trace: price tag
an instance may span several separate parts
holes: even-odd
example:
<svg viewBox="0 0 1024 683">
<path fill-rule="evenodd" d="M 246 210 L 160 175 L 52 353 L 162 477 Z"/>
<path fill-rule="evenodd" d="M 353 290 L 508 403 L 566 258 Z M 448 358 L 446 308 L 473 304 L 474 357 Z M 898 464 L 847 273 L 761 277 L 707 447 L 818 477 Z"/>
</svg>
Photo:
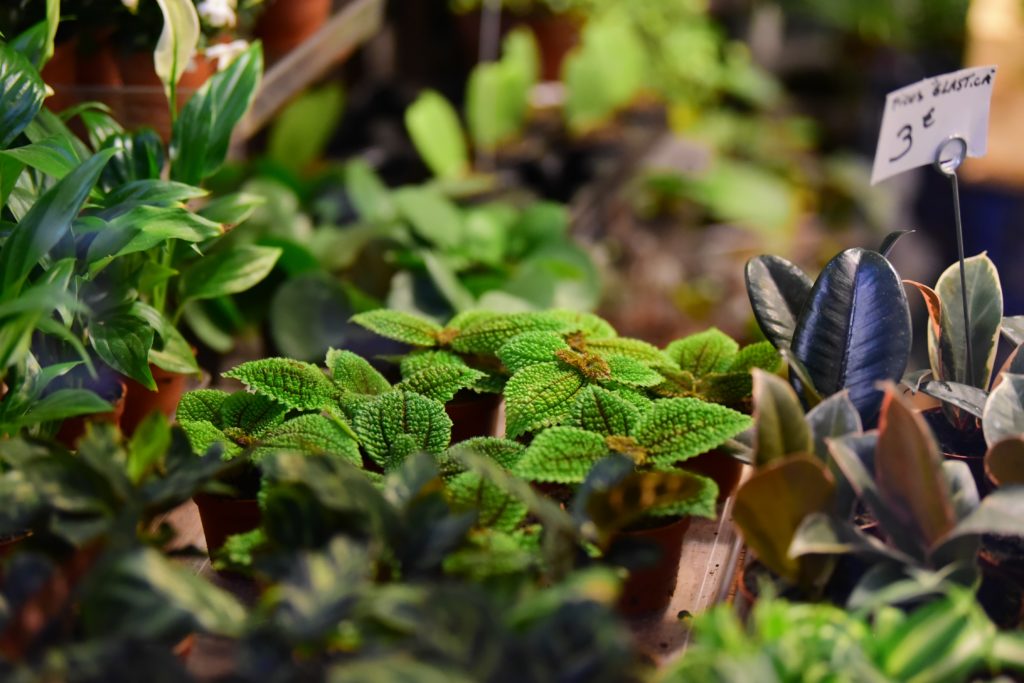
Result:
<svg viewBox="0 0 1024 683">
<path fill-rule="evenodd" d="M 978 157 L 986 154 L 990 101 L 997 66 L 986 66 L 966 69 L 923 80 L 888 94 L 876 151 L 871 180 L 872 185 L 896 174 L 934 162 L 938 148 L 949 136 L 960 136 L 967 142 L 967 156 Z"/>
</svg>

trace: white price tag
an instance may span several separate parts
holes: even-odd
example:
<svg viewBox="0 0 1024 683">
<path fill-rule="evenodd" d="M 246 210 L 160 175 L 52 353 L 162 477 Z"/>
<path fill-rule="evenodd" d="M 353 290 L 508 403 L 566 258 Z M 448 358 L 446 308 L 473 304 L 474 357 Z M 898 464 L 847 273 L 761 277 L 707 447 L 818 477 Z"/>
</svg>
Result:
<svg viewBox="0 0 1024 683">
<path fill-rule="evenodd" d="M 982 156 L 986 153 L 990 102 L 996 70 L 995 65 L 965 69 L 923 80 L 890 93 L 887 98 L 872 171 L 871 184 L 908 170 L 933 163 L 939 146 L 950 136 L 960 136 L 967 142 L 967 155 L 974 157 Z"/>
</svg>

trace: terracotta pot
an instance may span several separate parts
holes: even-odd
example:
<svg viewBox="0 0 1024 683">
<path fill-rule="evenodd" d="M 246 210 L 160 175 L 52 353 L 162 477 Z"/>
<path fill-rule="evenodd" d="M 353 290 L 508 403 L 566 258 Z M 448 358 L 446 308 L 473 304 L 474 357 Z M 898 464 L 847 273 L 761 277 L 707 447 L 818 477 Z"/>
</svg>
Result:
<svg viewBox="0 0 1024 683">
<path fill-rule="evenodd" d="M 463 390 L 457 393 L 454 399 L 445 405 L 446 412 L 453 422 L 451 444 L 457 443 L 471 438 L 483 436 L 495 436 L 502 397 L 498 394 L 481 394 L 467 390 Z"/>
<path fill-rule="evenodd" d="M 150 368 L 157 386 L 157 391 L 152 391 L 130 378 L 126 378 L 127 398 L 121 425 L 122 432 L 127 435 L 131 435 L 139 425 L 151 412 L 158 411 L 164 414 L 168 419 L 173 418 L 179 401 L 185 392 L 190 375 L 168 372 L 151 364 Z"/>
<path fill-rule="evenodd" d="M 262 40 L 265 53 L 271 61 L 282 57 L 300 45 L 319 30 L 331 15 L 332 7 L 332 0 L 268 0 L 266 8 L 260 16 L 254 30 L 255 35 Z"/>
<path fill-rule="evenodd" d="M 198 508 L 208 551 L 211 556 L 223 546 L 228 536 L 251 531 L 259 526 L 261 518 L 260 510 L 256 499 L 244 498 L 237 498 L 207 494 L 197 494 L 193 499 Z"/>
<path fill-rule="evenodd" d="M 73 449 L 86 430 L 86 424 L 90 422 L 104 422 L 118 425 L 126 409 L 127 398 L 128 394 L 125 382 L 116 382 L 115 389 L 118 395 L 108 396 L 100 396 L 113 405 L 114 410 L 104 413 L 79 416 L 64 420 L 56 436 L 56 440 L 69 449 Z"/>
<path fill-rule="evenodd" d="M 185 637 L 175 645 L 172 651 L 174 655 L 184 662 L 186 662 L 194 648 L 196 640 L 196 635 L 192 633 Z"/>
<path fill-rule="evenodd" d="M 54 91 L 54 95 L 45 100 L 45 104 L 51 111 L 60 112 L 76 104 L 78 100 L 74 92 L 74 88 L 77 82 L 77 40 L 74 39 L 55 45 L 53 55 L 44 67 L 41 73 L 43 79 Z"/>
<path fill-rule="evenodd" d="M 742 474 L 744 463 L 726 453 L 719 450 L 713 450 L 685 461 L 683 467 L 687 470 L 711 478 L 718 486 L 719 491 L 717 502 L 721 503 L 735 492 Z"/>
<path fill-rule="evenodd" d="M 618 537 L 635 541 L 643 541 L 655 546 L 659 552 L 659 558 L 653 565 L 632 570 L 623 586 L 623 590 L 618 603 L 618 610 L 623 614 L 629 616 L 637 616 L 663 610 L 667 608 L 676 589 L 682 545 L 685 534 L 690 525 L 690 518 L 683 517 L 657 527 L 621 532 Z"/>
<path fill-rule="evenodd" d="M 119 56 L 118 63 L 124 85 L 122 123 L 130 129 L 146 126 L 153 128 L 165 142 L 170 140 L 172 126 L 169 103 L 160 80 L 155 71 L 152 55 L 148 53 L 124 53 Z M 189 68 L 183 73 L 177 87 L 177 105 L 179 112 L 195 92 L 200 87 L 215 73 L 215 64 L 200 53 L 196 53 Z"/>
</svg>

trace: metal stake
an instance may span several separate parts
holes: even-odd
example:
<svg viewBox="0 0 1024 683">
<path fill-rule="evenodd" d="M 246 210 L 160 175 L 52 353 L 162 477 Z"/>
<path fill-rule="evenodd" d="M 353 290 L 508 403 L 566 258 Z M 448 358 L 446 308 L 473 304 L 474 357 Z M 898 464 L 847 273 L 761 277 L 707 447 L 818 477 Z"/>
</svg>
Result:
<svg viewBox="0 0 1024 683">
<path fill-rule="evenodd" d="M 937 149 L 934 167 L 943 175 L 950 179 L 952 190 L 960 275 L 963 313 L 967 358 L 967 383 L 974 387 L 974 361 L 967 290 L 962 221 L 958 187 L 958 178 L 956 172 L 966 157 L 968 146 L 964 138 L 954 135 L 946 139 Z M 949 149 L 951 156 L 943 158 L 944 154 Z"/>
</svg>

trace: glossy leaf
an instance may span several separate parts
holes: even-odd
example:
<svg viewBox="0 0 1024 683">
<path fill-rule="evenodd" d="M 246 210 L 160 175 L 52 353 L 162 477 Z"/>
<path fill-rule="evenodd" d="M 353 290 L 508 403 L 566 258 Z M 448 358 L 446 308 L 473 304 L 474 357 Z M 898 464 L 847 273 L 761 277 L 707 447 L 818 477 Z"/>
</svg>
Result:
<svg viewBox="0 0 1024 683">
<path fill-rule="evenodd" d="M 21 165 L 36 169 L 45 174 L 57 179 L 62 178 L 81 163 L 74 150 L 61 136 L 53 136 L 31 144 L 0 151 L 0 156 L 16 161 Z"/>
<path fill-rule="evenodd" d="M 13 230 L 0 249 L 0 288 L 5 298 L 16 296 L 28 274 L 45 254 L 49 252 L 67 233 L 113 151 L 107 150 L 98 153 L 83 163 L 42 195 Z"/>
<path fill-rule="evenodd" d="M 1008 316 L 1003 318 L 1001 327 L 1001 331 L 1016 347 L 1024 343 L 1024 316 Z"/>
<path fill-rule="evenodd" d="M 17 425 L 33 425 L 48 421 L 62 420 L 80 415 L 84 415 L 105 413 L 112 410 L 112 406 L 91 391 L 83 389 L 60 389 L 48 395 L 32 405 L 25 414 L 12 421 Z"/>
<path fill-rule="evenodd" d="M 919 385 L 918 390 L 927 395 L 966 411 L 976 417 L 981 418 L 983 413 L 988 396 L 985 391 L 969 385 L 955 382 L 939 381 L 929 381 Z"/>
<path fill-rule="evenodd" d="M 148 357 L 153 344 L 155 330 L 140 318 L 126 313 L 120 313 L 109 317 L 91 320 L 89 327 L 89 337 L 92 347 L 100 358 L 111 367 L 138 382 L 152 391 L 156 391 L 157 387 L 150 370 Z"/>
<path fill-rule="evenodd" d="M 911 321 L 904 289 L 891 264 L 877 252 L 860 249 L 849 249 L 836 256 L 828 263 L 816 282 L 798 321 L 793 340 L 793 352 L 807 369 L 817 390 L 827 396 L 846 388 L 866 425 L 874 423 L 883 396 L 875 385 L 882 380 L 900 381 L 905 371 L 911 349 Z M 799 380 L 793 384 L 799 390 Z"/>
<path fill-rule="evenodd" d="M 813 438 L 814 448 L 813 452 L 825 463 L 830 459 L 826 442 L 827 439 L 850 435 L 861 434 L 863 429 L 860 417 L 845 391 L 829 397 L 806 414 L 806 422 L 810 429 Z"/>
<path fill-rule="evenodd" d="M 105 138 L 101 149 L 114 149 L 116 153 L 104 170 L 101 180 L 104 190 L 108 191 L 119 188 L 130 182 L 159 179 L 164 165 L 164 147 L 162 141 L 155 131 L 144 129 L 135 133 L 115 133 Z"/>
<path fill-rule="evenodd" d="M 748 296 L 756 319 L 765 335 L 777 348 L 791 345 L 797 322 L 804 305 L 809 297 L 813 283 L 805 273 L 789 261 L 777 256 L 764 255 L 752 259 L 746 264 L 745 277 Z"/>
<path fill-rule="evenodd" d="M 0 92 L 4 93 L 0 101 L 0 149 L 6 149 L 30 123 L 42 106 L 46 92 L 44 83 L 33 65 L 22 55 L 8 45 L 0 44 Z"/>
<path fill-rule="evenodd" d="M 794 583 L 800 579 L 800 562 L 788 553 L 797 530 L 809 514 L 828 510 L 834 490 L 834 484 L 829 473 L 820 462 L 807 455 L 799 455 L 770 463 L 759 469 L 737 490 L 733 517 L 747 544 L 767 567 L 780 576 Z"/>
<path fill-rule="evenodd" d="M 196 186 L 220 167 L 226 157 L 233 129 L 248 109 L 255 95 L 263 68 L 262 51 L 256 43 L 235 59 L 227 69 L 211 77 L 188 102 L 175 123 L 171 142 L 171 179 Z"/>
<path fill-rule="evenodd" d="M 966 331 L 964 325 L 959 264 L 953 264 L 940 276 L 935 289 L 942 303 L 941 334 L 936 338 L 934 329 L 930 329 L 928 341 L 930 356 L 934 359 L 938 356 L 941 369 L 940 379 L 954 381 L 984 389 L 989 387 L 1002 320 L 1003 298 L 999 277 L 994 265 L 985 253 L 965 259 L 968 297 L 968 305 L 971 327 L 970 334 L 973 346 L 973 376 L 968 372 L 966 350 Z M 937 370 L 933 359 L 933 370 Z"/>
<path fill-rule="evenodd" d="M 889 233 L 884 239 L 879 247 L 878 251 L 883 257 L 888 257 L 895 244 L 903 237 L 916 231 L 913 230 L 900 230 Z"/>
<path fill-rule="evenodd" d="M 277 248 L 248 245 L 234 247 L 199 260 L 194 266 L 183 273 L 180 282 L 181 300 L 208 299 L 246 291 L 261 281 L 270 273 L 281 254 L 281 250 Z"/>
<path fill-rule="evenodd" d="M 1024 485 L 1024 438 L 1018 437 L 1011 437 L 997 442 L 990 446 L 985 456 L 985 469 L 989 478 L 998 486 Z"/>
<path fill-rule="evenodd" d="M 942 458 L 934 438 L 923 419 L 897 396 L 891 384 L 885 395 L 880 417 L 878 444 L 874 460 L 875 476 L 879 490 L 890 510 L 905 524 L 914 528 L 925 547 L 930 547 L 956 524 L 942 467 Z"/>
<path fill-rule="evenodd" d="M 755 436 L 754 441 L 754 455 L 756 464 L 760 466 L 793 454 L 815 452 L 811 431 L 804 419 L 804 412 L 793 389 L 781 378 L 760 370 L 753 370 L 753 391 Z"/>
<path fill-rule="evenodd" d="M 172 106 L 176 104 L 176 99 L 172 93 L 194 54 L 200 37 L 200 25 L 196 7 L 190 0 L 157 0 L 163 16 L 163 27 L 153 56 L 155 71 L 163 83 L 168 99 Z"/>
<path fill-rule="evenodd" d="M 990 447 L 1004 439 L 1024 435 L 1024 375 L 1005 374 L 1000 384 L 989 396 L 984 406 L 983 419 L 983 429 L 986 442 Z"/>
</svg>

